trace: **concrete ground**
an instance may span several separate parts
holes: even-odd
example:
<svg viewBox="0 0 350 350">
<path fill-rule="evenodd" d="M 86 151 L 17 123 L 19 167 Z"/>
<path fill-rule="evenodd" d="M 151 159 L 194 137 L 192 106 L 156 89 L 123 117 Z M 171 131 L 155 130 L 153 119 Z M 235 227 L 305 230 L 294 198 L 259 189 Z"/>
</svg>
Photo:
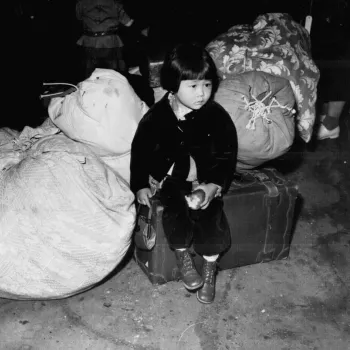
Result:
<svg viewBox="0 0 350 350">
<path fill-rule="evenodd" d="M 298 208 L 299 215 L 297 220 L 289 259 L 254 265 L 223 271 L 218 275 L 216 301 L 210 305 L 199 304 L 194 293 L 188 292 L 179 281 L 154 287 L 132 259 L 125 261 L 125 266 L 111 279 L 89 291 L 64 300 L 50 301 L 24 301 L 0 300 L 0 350 L 78 349 L 105 350 L 225 350 L 350 350 L 350 196 L 349 117 L 342 128 L 341 140 L 328 140 L 306 146 L 298 145 L 276 164 L 282 168 L 287 176 L 298 183 L 302 200 Z"/>
</svg>

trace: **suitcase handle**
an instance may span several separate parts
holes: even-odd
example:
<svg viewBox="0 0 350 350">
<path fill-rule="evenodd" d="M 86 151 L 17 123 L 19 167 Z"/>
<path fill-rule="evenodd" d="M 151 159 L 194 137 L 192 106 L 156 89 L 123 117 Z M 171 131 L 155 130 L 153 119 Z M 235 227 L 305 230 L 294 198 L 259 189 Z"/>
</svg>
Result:
<svg viewBox="0 0 350 350">
<path fill-rule="evenodd" d="M 279 195 L 279 190 L 277 186 L 276 186 L 268 175 L 263 172 L 262 172 L 258 170 L 254 169 L 252 170 L 247 170 L 239 172 L 235 172 L 233 178 L 233 183 L 240 186 L 245 186 L 253 184 L 257 182 L 257 181 L 262 184 L 267 188 L 269 197 L 278 197 Z M 265 169 L 271 171 L 273 172 L 273 169 Z"/>
<path fill-rule="evenodd" d="M 256 181 L 253 177 L 249 176 L 247 176 L 248 172 L 235 172 L 233 175 L 232 179 L 232 183 L 237 185 L 242 186 L 250 185 L 256 182 Z"/>
<path fill-rule="evenodd" d="M 156 232 L 152 224 L 152 210 L 145 205 L 139 205 L 137 212 L 137 223 L 134 232 L 135 232 L 134 241 L 136 246 L 141 249 L 146 250 L 150 250 L 154 247 L 156 240 Z"/>
</svg>

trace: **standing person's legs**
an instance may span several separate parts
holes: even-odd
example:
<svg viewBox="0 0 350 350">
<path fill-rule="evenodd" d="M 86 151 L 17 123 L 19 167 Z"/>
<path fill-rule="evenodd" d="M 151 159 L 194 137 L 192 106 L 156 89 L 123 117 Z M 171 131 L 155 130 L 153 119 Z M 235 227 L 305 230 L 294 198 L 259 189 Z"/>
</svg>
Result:
<svg viewBox="0 0 350 350">
<path fill-rule="evenodd" d="M 83 57 L 82 61 L 83 69 L 83 80 L 84 80 L 90 77 L 90 76 L 97 66 L 98 62 L 97 61 L 96 49 L 91 47 L 84 47 L 82 48 L 83 52 Z"/>
<path fill-rule="evenodd" d="M 346 59 L 340 59 L 342 60 L 317 61 L 320 72 L 321 73 L 318 85 L 318 97 L 319 101 L 324 101 L 324 108 L 320 116 L 321 125 L 317 133 L 318 140 L 322 140 L 328 138 L 333 139 L 338 138 L 340 133 L 339 120 L 344 108 L 344 105 L 348 102 L 350 97 L 349 93 L 350 89 L 350 60 Z"/>
<path fill-rule="evenodd" d="M 188 248 L 191 246 L 193 233 L 193 221 L 190 219 L 188 206 L 184 196 L 189 193 L 191 189 L 191 183 L 185 181 L 181 181 L 171 178 L 167 178 L 164 183 L 159 193 L 161 203 L 164 207 L 162 220 L 163 224 L 164 232 L 167 238 L 170 248 L 174 249 L 182 280 L 186 288 L 190 290 L 196 289 L 203 285 L 203 282 L 201 277 L 196 270 L 194 263 Z"/>
<path fill-rule="evenodd" d="M 331 101 L 326 105 L 328 105 L 327 110 L 326 117 L 323 121 L 323 123 L 328 129 L 332 129 L 336 126 L 340 125 L 339 124 L 339 119 L 340 117 L 346 102 L 344 101 Z M 327 121 L 327 117 L 329 117 L 328 120 L 329 118 L 328 124 L 329 122 L 329 128 L 328 127 L 326 123 Z M 332 123 L 331 125 L 332 121 L 333 119 L 333 125 Z"/>
<path fill-rule="evenodd" d="M 112 69 L 124 75 L 127 73 L 127 66 L 125 60 L 124 61 L 123 47 L 117 47 L 115 48 L 109 49 L 108 57 L 107 57 L 106 61 L 107 68 Z"/>
<path fill-rule="evenodd" d="M 206 209 L 202 210 L 193 211 L 192 216 L 196 222 L 194 229 L 194 235 L 193 242 L 195 251 L 204 257 L 204 262 L 202 272 L 202 277 L 204 281 L 204 285 L 197 293 L 197 299 L 203 303 L 209 303 L 213 302 L 215 295 L 216 274 L 217 266 L 216 262 L 219 256 L 229 248 L 231 243 L 231 235 L 226 216 L 223 210 L 223 199 L 215 198 Z"/>
<path fill-rule="evenodd" d="M 344 106 L 346 102 L 344 101 L 330 101 L 325 104 L 323 113 L 320 118 L 322 123 L 318 132 L 318 139 L 320 140 L 324 139 L 329 138 L 333 139 L 338 137 L 340 132 L 339 123 L 339 119 L 342 113 Z"/>
<path fill-rule="evenodd" d="M 82 50 L 83 79 L 88 79 L 95 69 L 98 68 L 112 69 L 121 73 L 121 74 L 125 74 L 127 69 L 124 59 L 123 60 L 122 48 L 119 47 L 115 48 L 103 48 L 83 47 Z"/>
</svg>

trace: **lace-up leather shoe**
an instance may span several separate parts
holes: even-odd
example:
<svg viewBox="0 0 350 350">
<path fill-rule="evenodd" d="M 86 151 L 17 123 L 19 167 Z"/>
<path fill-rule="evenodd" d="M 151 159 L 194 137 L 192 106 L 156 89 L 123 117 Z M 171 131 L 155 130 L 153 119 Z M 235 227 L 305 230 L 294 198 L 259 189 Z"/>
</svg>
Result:
<svg viewBox="0 0 350 350">
<path fill-rule="evenodd" d="M 204 281 L 203 287 L 199 290 L 197 292 L 197 299 L 202 303 L 207 304 L 212 303 L 215 297 L 216 274 L 217 268 L 217 264 L 215 260 L 215 262 L 211 262 L 204 260 L 204 262 L 202 272 L 202 277 Z"/>
<path fill-rule="evenodd" d="M 178 266 L 180 271 L 181 277 L 185 287 L 189 290 L 194 290 L 200 288 L 203 284 L 202 277 L 198 273 L 196 269 L 191 255 L 188 250 L 183 251 L 175 250 L 175 254 L 177 259 Z"/>
</svg>

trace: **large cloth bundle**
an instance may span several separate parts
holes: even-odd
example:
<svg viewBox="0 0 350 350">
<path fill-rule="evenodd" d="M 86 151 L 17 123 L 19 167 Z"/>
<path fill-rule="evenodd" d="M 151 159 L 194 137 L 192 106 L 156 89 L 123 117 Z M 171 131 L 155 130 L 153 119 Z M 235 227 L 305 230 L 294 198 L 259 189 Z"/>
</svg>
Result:
<svg viewBox="0 0 350 350">
<path fill-rule="evenodd" d="M 106 161 L 109 155 L 114 159 L 118 155 L 119 163 L 118 171 L 129 184 L 130 176 L 130 156 L 131 144 L 139 122 L 148 109 L 147 105 L 139 98 L 125 77 L 114 70 L 104 69 L 96 69 L 88 79 L 80 83 L 76 91 L 64 97 L 57 97 L 52 100 L 48 109 L 50 118 L 54 124 L 70 138 L 88 145 L 93 149 L 95 153 L 104 156 Z"/>
<path fill-rule="evenodd" d="M 127 182 L 119 172 L 121 159 L 117 156 L 97 156 L 90 146 L 70 139 L 53 126 L 49 119 L 40 128 L 32 129 L 27 127 L 19 134 L 6 130 L 0 130 L 0 278 L 0 297 L 16 299 L 45 299 L 66 297 L 90 288 L 107 276 L 119 263 L 129 248 L 135 221 L 134 197 Z"/>
<path fill-rule="evenodd" d="M 215 96 L 215 100 L 225 108 L 229 113 L 237 129 L 238 139 L 237 169 L 251 169 L 256 167 L 287 152 L 293 143 L 295 127 L 294 118 L 294 110 L 295 98 L 291 87 L 289 83 L 286 79 L 262 72 L 250 71 L 222 81 Z"/>
<path fill-rule="evenodd" d="M 64 132 L 69 137 L 74 140 L 79 141 L 97 148 L 100 154 L 122 155 L 129 151 L 133 137 L 139 122 L 144 114 L 148 109 L 147 105 L 138 97 L 125 77 L 113 70 L 105 69 L 96 69 L 89 78 L 78 85 L 78 90 L 64 97 L 54 98 L 49 106 L 49 115 L 54 124 Z"/>
<path fill-rule="evenodd" d="M 223 80 L 231 79 L 240 74 L 251 71 L 263 72 L 287 79 L 293 90 L 297 106 L 298 129 L 301 137 L 306 143 L 311 139 L 315 116 L 315 106 L 317 95 L 317 85 L 319 78 L 319 70 L 311 58 L 310 39 L 308 32 L 298 23 L 294 22 L 288 14 L 274 13 L 270 13 L 259 16 L 252 25 L 238 25 L 231 28 L 225 33 L 220 35 L 207 45 L 207 49 L 213 58 Z"/>
</svg>

